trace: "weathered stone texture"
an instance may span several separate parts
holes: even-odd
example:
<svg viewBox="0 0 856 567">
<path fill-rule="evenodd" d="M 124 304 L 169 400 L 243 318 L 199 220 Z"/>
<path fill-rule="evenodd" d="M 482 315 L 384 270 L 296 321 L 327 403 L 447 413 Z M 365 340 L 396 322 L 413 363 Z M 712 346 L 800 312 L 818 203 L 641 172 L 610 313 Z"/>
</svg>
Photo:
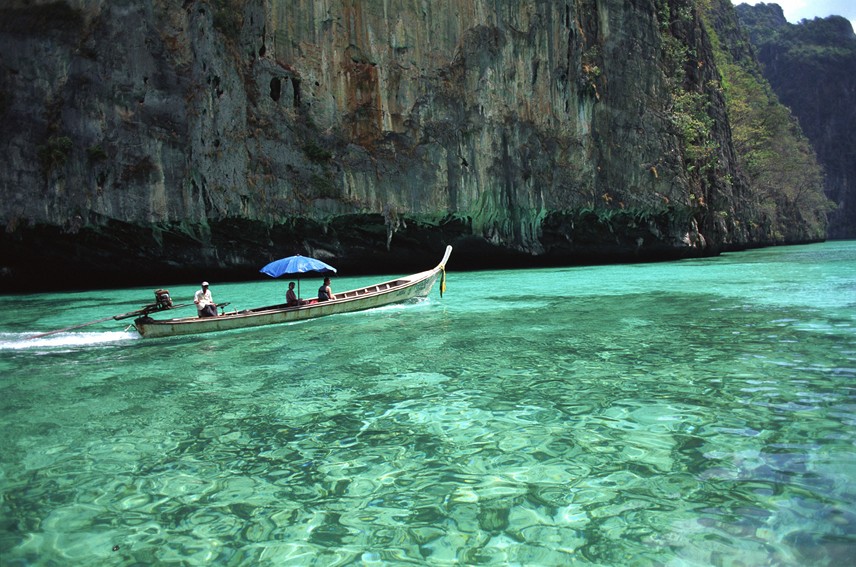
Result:
<svg viewBox="0 0 856 567">
<path fill-rule="evenodd" d="M 608 240 L 588 247 L 576 239 L 575 211 L 607 210 L 661 213 L 698 207 L 701 190 L 723 211 L 735 212 L 733 186 L 687 175 L 681 146 L 668 117 L 670 100 L 658 11 L 669 5 L 691 10 L 687 0 L 436 0 L 276 0 L 144 1 L 68 0 L 64 2 L 11 2 L 0 17 L 0 105 L 3 160 L 0 164 L 0 221 L 5 225 L 3 275 L 7 282 L 33 282 L 28 253 L 45 242 L 70 241 L 41 251 L 68 270 L 77 263 L 110 282 L 133 281 L 140 271 L 176 278 L 213 270 L 244 275 L 273 258 L 298 252 L 318 255 L 356 268 L 372 257 L 377 270 L 397 270 L 391 262 L 433 260 L 443 241 L 461 245 L 460 262 L 489 265 L 484 250 L 506 261 L 599 259 L 711 253 L 723 246 L 746 246 L 748 237 L 732 227 L 704 223 L 717 215 L 675 216 L 665 224 L 647 218 L 633 238 L 610 237 L 611 225 L 593 219 Z M 702 54 L 690 86 L 705 93 L 716 69 Z M 118 224 L 126 227 L 127 255 L 104 254 L 106 240 Z M 720 133 L 722 174 L 734 168 L 723 110 Z M 704 55 L 704 34 L 691 17 L 689 28 L 675 32 Z M 78 235 L 85 235 L 87 246 L 72 245 Z"/>
</svg>

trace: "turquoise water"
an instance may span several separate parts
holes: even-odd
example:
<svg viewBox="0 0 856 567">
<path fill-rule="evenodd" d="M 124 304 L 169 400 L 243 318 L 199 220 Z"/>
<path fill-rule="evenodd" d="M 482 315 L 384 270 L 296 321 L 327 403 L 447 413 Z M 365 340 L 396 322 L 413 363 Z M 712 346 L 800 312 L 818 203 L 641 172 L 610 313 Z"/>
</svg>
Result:
<svg viewBox="0 0 856 567">
<path fill-rule="evenodd" d="M 152 289 L 1 297 L 0 346 L 0 557 L 4 566 L 34 565 L 845 565 L 856 551 L 856 241 L 767 249 L 675 263 L 516 271 L 457 273 L 452 253 L 446 293 L 418 303 L 282 326 L 184 338 L 141 340 L 117 320 L 30 341 L 34 334 L 133 310 L 151 301 Z M 285 281 L 211 285 L 215 299 L 241 309 L 279 301 Z M 333 281 L 334 292 L 380 279 L 339 277 Z M 176 301 L 191 298 L 195 286 L 170 286 Z"/>
</svg>

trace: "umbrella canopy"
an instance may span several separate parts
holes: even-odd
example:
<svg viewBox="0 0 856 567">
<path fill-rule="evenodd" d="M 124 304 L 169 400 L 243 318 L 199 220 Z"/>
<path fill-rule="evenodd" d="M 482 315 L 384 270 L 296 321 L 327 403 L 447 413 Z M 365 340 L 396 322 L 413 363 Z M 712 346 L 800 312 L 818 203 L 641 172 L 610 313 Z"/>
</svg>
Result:
<svg viewBox="0 0 856 567">
<path fill-rule="evenodd" d="M 335 268 L 319 260 L 313 258 L 297 255 L 280 259 L 270 263 L 263 267 L 260 272 L 275 278 L 285 275 L 298 275 L 306 273 L 329 274 L 338 272 Z"/>
<path fill-rule="evenodd" d="M 275 278 L 285 275 L 293 275 L 297 276 L 298 298 L 300 297 L 300 275 L 306 273 L 329 274 L 335 273 L 338 271 L 331 266 L 319 260 L 309 257 L 305 257 L 300 255 L 296 255 L 277 260 L 270 263 L 263 267 L 260 272 Z"/>
</svg>

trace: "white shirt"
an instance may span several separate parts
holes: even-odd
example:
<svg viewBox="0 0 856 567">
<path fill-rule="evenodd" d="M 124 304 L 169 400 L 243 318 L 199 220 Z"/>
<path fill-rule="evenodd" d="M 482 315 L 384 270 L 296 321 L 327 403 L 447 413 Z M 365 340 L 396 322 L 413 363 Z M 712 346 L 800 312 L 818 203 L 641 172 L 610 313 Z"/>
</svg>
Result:
<svg viewBox="0 0 856 567">
<path fill-rule="evenodd" d="M 201 289 L 195 292 L 194 301 L 197 305 L 197 309 L 201 309 L 210 304 L 214 304 L 212 296 L 210 290 L 206 289 Z"/>
</svg>

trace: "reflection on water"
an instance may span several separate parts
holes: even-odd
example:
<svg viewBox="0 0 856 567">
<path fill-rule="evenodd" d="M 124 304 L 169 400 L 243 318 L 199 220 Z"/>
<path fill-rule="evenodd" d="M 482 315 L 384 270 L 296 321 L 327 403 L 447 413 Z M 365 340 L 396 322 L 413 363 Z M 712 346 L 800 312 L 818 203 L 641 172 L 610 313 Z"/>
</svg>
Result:
<svg viewBox="0 0 856 567">
<path fill-rule="evenodd" d="M 115 323 L 29 342 L 28 335 L 75 323 L 68 312 L 56 323 L 36 308 L 54 296 L 29 297 L 0 332 L 0 420 L 3 430 L 0 552 L 6 565 L 173 563 L 255 565 L 509 564 L 844 565 L 856 549 L 856 304 L 856 242 L 746 252 L 709 260 L 668 264 L 505 272 L 450 273 L 446 297 L 415 304 L 279 327 L 173 340 L 140 340 Z M 221 299 L 263 305 L 271 284 L 218 285 Z M 151 290 L 123 290 L 109 294 L 120 311 Z M 87 295 L 87 319 L 100 318 Z"/>
</svg>

